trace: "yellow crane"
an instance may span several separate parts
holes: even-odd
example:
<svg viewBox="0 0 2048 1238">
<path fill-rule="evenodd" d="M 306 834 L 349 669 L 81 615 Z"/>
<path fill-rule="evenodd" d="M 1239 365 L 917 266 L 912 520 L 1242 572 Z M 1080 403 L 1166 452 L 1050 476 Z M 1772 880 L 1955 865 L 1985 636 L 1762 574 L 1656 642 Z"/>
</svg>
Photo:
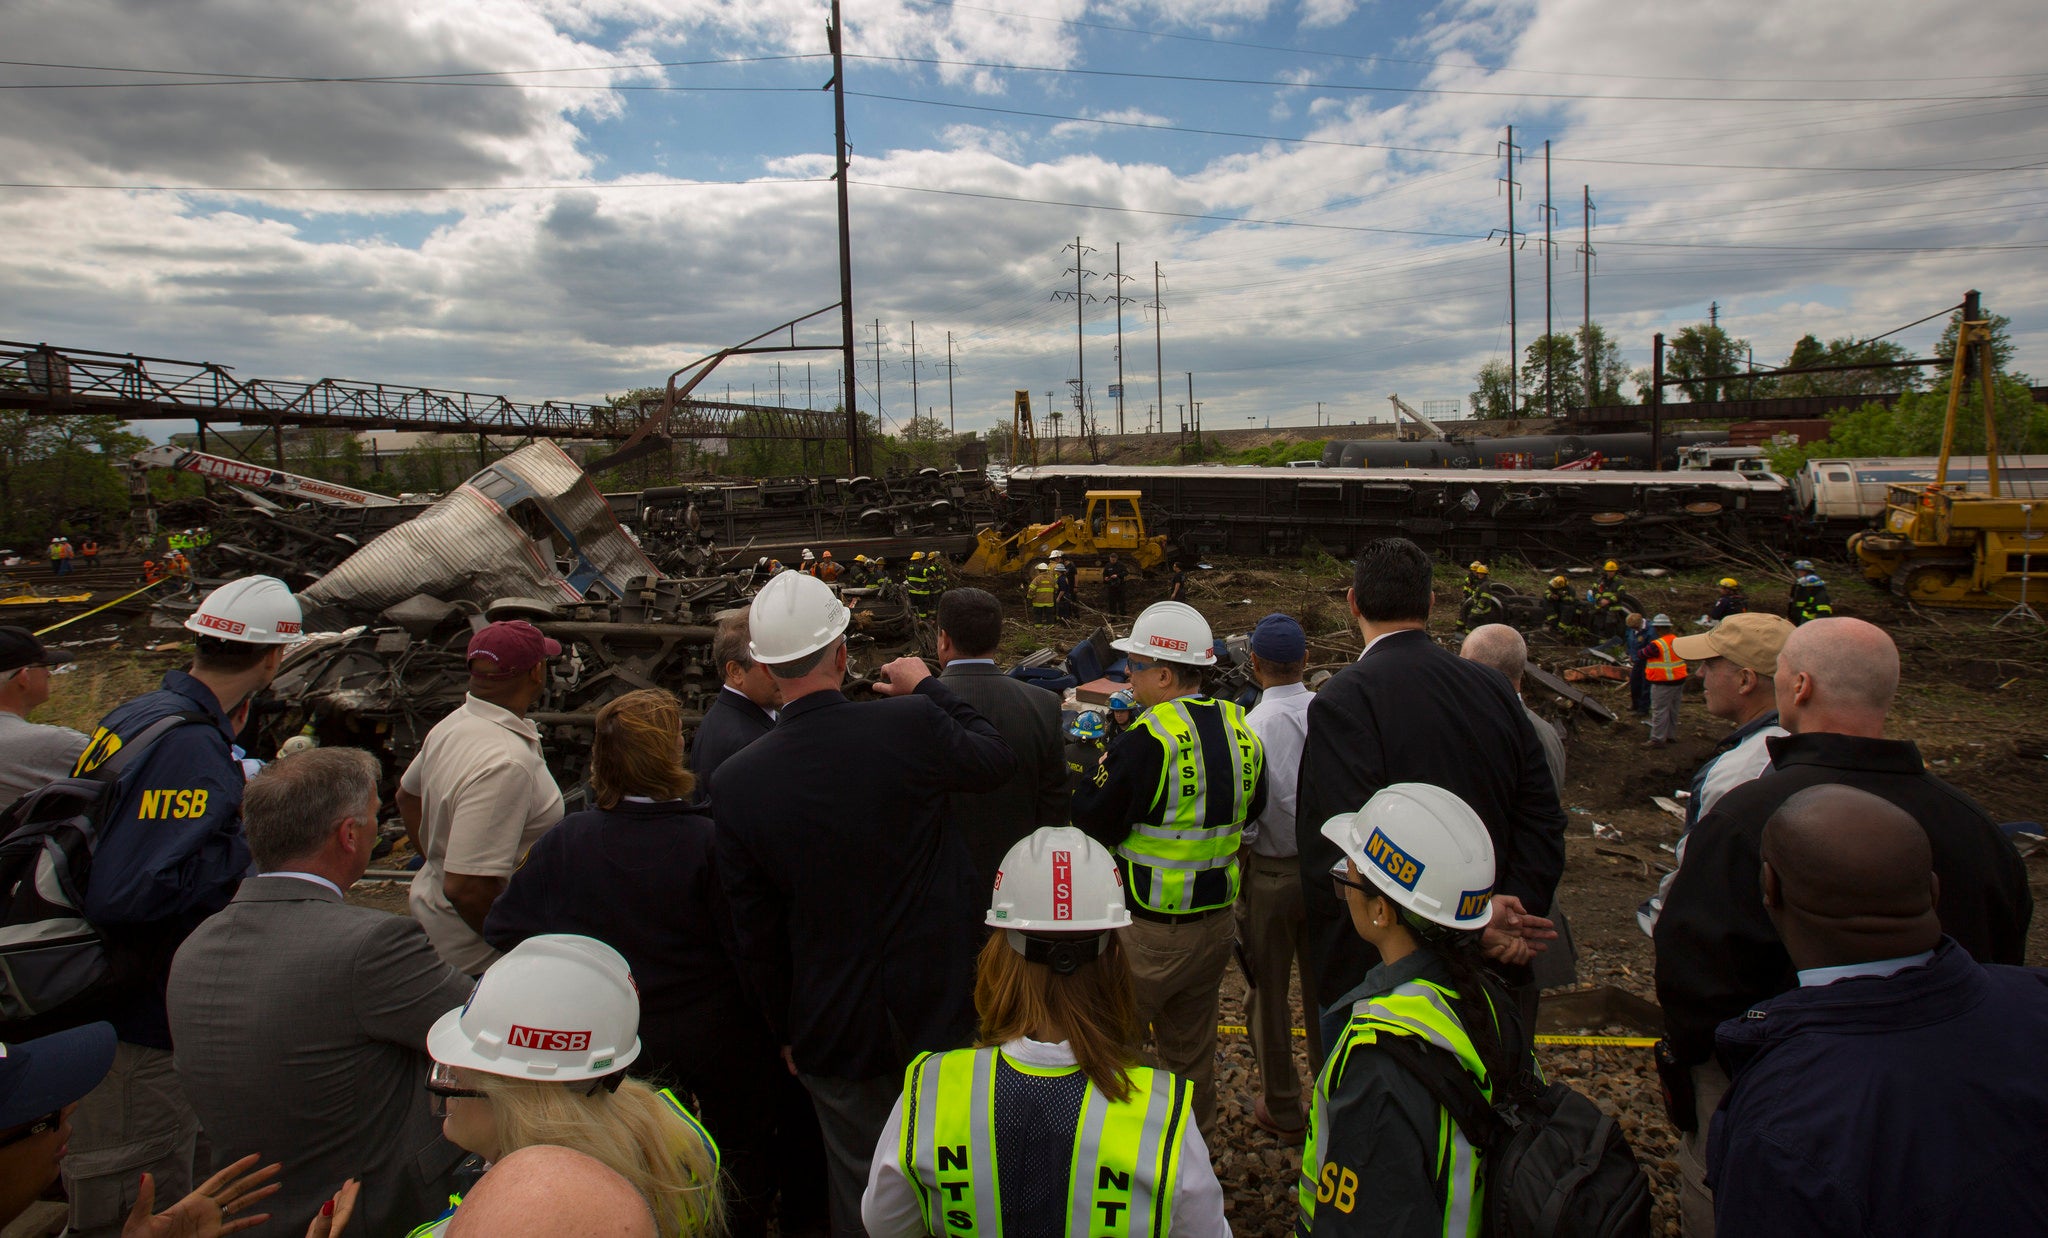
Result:
<svg viewBox="0 0 2048 1238">
<path fill-rule="evenodd" d="M 1867 578 L 1915 604 L 1959 608 L 2011 608 L 2025 605 L 2033 554 L 2048 549 L 2041 540 L 2048 535 L 2048 501 L 2001 495 L 1991 323 L 1984 315 L 1967 311 L 1959 328 L 1938 465 L 1932 483 L 1888 485 L 1882 528 L 1852 535 L 1848 546 Z M 1948 470 L 1973 347 L 1984 401 L 1986 490 L 1973 492 L 1967 482 L 1949 482 Z M 2048 584 L 2048 559 L 2043 560 L 2044 582 Z M 1967 304 L 1976 310 L 1974 292 Z"/>
</svg>

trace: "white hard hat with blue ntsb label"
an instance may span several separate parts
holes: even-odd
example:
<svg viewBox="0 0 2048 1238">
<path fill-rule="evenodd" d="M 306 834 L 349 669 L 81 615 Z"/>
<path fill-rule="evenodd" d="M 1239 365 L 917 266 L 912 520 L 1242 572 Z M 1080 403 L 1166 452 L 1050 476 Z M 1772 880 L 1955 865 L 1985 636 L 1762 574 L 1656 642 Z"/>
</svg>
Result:
<svg viewBox="0 0 2048 1238">
<path fill-rule="evenodd" d="M 1463 930 L 1478 930 L 1490 922 L 1495 863 L 1492 841 L 1481 819 L 1460 797 L 1440 787 L 1419 783 L 1396 783 L 1382 789 L 1359 811 L 1329 818 L 1320 830 L 1387 899 L 1431 922 Z"/>
</svg>

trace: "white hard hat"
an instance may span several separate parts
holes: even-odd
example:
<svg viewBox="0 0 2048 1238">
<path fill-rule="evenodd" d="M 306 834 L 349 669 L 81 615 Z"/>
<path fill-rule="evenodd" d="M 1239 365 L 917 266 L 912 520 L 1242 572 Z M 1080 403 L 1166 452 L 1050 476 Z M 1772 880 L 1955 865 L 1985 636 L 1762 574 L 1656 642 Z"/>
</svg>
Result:
<svg viewBox="0 0 2048 1238">
<path fill-rule="evenodd" d="M 301 606 L 288 587 L 274 576 L 248 576 L 224 584 L 207 595 L 183 626 L 198 635 L 251 644 L 295 644 L 303 639 Z"/>
<path fill-rule="evenodd" d="M 1074 826 L 1042 827 L 1013 845 L 1000 865 L 985 923 L 992 927 L 1033 931 L 1072 932 L 1102 932 L 1130 924 L 1122 879 L 1112 855 L 1101 844 Z"/>
<path fill-rule="evenodd" d="M 448 1012 L 435 1022 L 425 1038 L 429 1056 L 439 1063 L 501 1076 L 568 1082 L 605 1077 L 624 1069 L 639 1057 L 639 998 L 626 961 L 615 949 L 593 938 L 563 934 L 529 937 L 489 967 L 463 1006 Z"/>
<path fill-rule="evenodd" d="M 1182 602 L 1162 601 L 1150 606 L 1137 617 L 1129 637 L 1112 642 L 1112 647 L 1123 652 L 1181 664 L 1207 667 L 1215 665 L 1214 641 L 1208 622 L 1192 607 Z"/>
<path fill-rule="evenodd" d="M 1060 559 L 1064 557 L 1064 551 L 1057 549 L 1055 549 L 1050 552 L 1050 558 L 1055 559 Z"/>
<path fill-rule="evenodd" d="M 302 734 L 290 736 L 279 746 L 278 756 L 282 758 L 318 747 L 317 741 L 313 736 Z"/>
<path fill-rule="evenodd" d="M 812 549 L 807 547 L 802 550 L 802 559 L 805 561 L 813 561 L 816 557 Z"/>
<path fill-rule="evenodd" d="M 756 595 L 749 610 L 750 654 L 756 662 L 772 665 L 794 662 L 825 648 L 839 638 L 849 624 L 849 612 L 825 582 L 804 573 L 788 572 L 775 575 Z"/>
<path fill-rule="evenodd" d="M 1044 571 L 1048 569 L 1048 564 L 1044 562 L 1040 562 L 1033 565 L 1033 571 Z"/>
<path fill-rule="evenodd" d="M 1668 614 L 1658 613 L 1653 616 L 1650 622 L 1652 627 L 1670 627 L 1674 626 L 1672 621 Z"/>
<path fill-rule="evenodd" d="M 1476 930 L 1489 924 L 1496 865 L 1491 837 L 1475 811 L 1453 792 L 1425 783 L 1396 783 L 1379 790 L 1360 811 L 1331 817 L 1320 829 L 1389 900 L 1429 921 L 1457 929 Z"/>
</svg>

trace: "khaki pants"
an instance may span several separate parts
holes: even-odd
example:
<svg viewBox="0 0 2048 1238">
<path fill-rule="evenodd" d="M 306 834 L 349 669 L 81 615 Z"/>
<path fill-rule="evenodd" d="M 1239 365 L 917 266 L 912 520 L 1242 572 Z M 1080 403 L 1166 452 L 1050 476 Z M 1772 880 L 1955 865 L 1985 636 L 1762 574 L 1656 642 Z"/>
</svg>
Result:
<svg viewBox="0 0 2048 1238">
<path fill-rule="evenodd" d="M 1311 1074 L 1319 1070 L 1323 1055 L 1319 1022 L 1312 1007 L 1318 982 L 1308 954 L 1298 858 L 1272 857 L 1252 853 L 1245 865 L 1236 916 L 1255 981 L 1250 997 L 1248 1023 L 1266 1109 L 1276 1124 L 1292 1131 L 1306 1125 L 1306 1111 L 1301 1102 L 1302 1083 L 1294 1067 L 1290 978 L 1297 968 L 1301 977 Z"/>
<path fill-rule="evenodd" d="M 1710 1061 L 1691 1070 L 1696 1103 L 1696 1131 L 1681 1135 L 1677 1156 L 1680 1171 L 1679 1206 L 1682 1235 L 1686 1238 L 1712 1238 L 1715 1232 L 1713 1198 L 1706 1186 L 1706 1149 L 1711 1120 L 1730 1084 L 1728 1077 L 1717 1063 Z"/>
<path fill-rule="evenodd" d="M 1155 1063 L 1192 1084 L 1195 1116 L 1202 1133 L 1212 1145 L 1217 1137 L 1215 1067 L 1221 979 L 1231 958 L 1235 935 L 1235 918 L 1226 908 L 1197 921 L 1165 924 L 1139 919 L 1117 931 L 1130 963 L 1141 1023 L 1150 1025 L 1156 1050 Z"/>
<path fill-rule="evenodd" d="M 1680 704 L 1685 687 L 1684 681 L 1674 682 L 1654 682 L 1650 683 L 1652 710 L 1651 740 L 1673 740 L 1676 734 Z"/>
<path fill-rule="evenodd" d="M 106 1078 L 81 1102 L 71 1119 L 73 1131 L 61 1173 L 72 1207 L 70 1238 L 119 1238 L 124 1219 L 137 1198 L 141 1173 L 153 1174 L 156 1205 L 159 1212 L 187 1196 L 210 1167 L 194 1165 L 201 1125 L 176 1078 L 172 1052 L 119 1042 L 113 1064 Z M 279 1150 L 276 1156 L 287 1157 L 290 1150 Z"/>
</svg>

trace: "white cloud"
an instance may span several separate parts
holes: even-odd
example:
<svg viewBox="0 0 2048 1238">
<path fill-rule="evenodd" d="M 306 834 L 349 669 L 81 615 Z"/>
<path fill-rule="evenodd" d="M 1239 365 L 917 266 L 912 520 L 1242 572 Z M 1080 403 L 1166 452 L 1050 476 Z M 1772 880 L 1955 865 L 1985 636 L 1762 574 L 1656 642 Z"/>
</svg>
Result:
<svg viewBox="0 0 2048 1238">
<path fill-rule="evenodd" d="M 1096 125 L 914 116 L 885 143 L 857 130 L 853 195 L 860 380 L 874 385 L 865 323 L 883 319 L 883 396 L 893 415 L 908 405 L 907 324 L 917 319 L 922 377 L 952 331 L 963 428 L 997 419 L 1014 389 L 1059 390 L 1073 368 L 1073 306 L 1055 301 L 1077 231 L 1104 273 L 1122 241 L 1128 297 L 1150 301 L 1152 262 L 1165 270 L 1167 405 L 1182 401 L 1189 368 L 1212 423 L 1384 411 L 1387 389 L 1413 400 L 1466 395 L 1479 362 L 1507 350 L 1505 251 L 1475 238 L 1504 223 L 1492 152 L 1507 121 L 1533 155 L 1553 138 L 1561 255 L 1553 270 L 1559 326 L 1578 321 L 1578 187 L 1600 204 L 1593 311 L 1634 353 L 1720 302 L 1724 323 L 1774 361 L 1806 330 L 1824 336 L 1880 332 L 1982 287 L 1991 308 L 2014 317 L 2024 366 L 2048 339 L 2040 251 L 1914 253 L 1884 247 L 2048 243 L 2038 207 L 2043 175 L 1845 174 L 1828 168 L 2022 162 L 2038 144 L 2028 105 L 1979 101 L 2018 83 L 1929 76 L 2032 72 L 2019 40 L 2030 9 L 2011 0 L 1960 28 L 1914 6 L 1739 4 L 1718 19 L 1587 0 L 1455 0 L 1423 25 L 1401 54 L 1506 66 L 1403 71 L 1257 59 L 1235 75 L 1282 79 L 1294 119 L 1219 119 L 1217 99 L 1258 98 L 1195 87 L 1134 107 L 1093 82 L 955 69 L 901 70 L 929 97 L 1006 93 L 1016 105 L 1137 123 L 1252 128 L 1463 153 L 1399 154 L 1350 146 L 1223 142 Z M 0 191 L 10 262 L 0 265 L 0 336 L 228 362 L 245 375 L 370 377 L 567 398 L 622 390 L 838 296 L 829 183 L 699 186 L 649 172 L 615 136 L 652 103 L 627 91 L 294 87 L 0 93 L 0 151 L 20 180 L 331 185 L 585 183 L 581 189 L 427 195 L 193 195 Z M 9 19 L 17 58 L 297 73 L 535 68 L 818 48 L 821 6 L 806 0 L 464 0 L 305 9 L 216 0 L 179 11 L 74 0 L 62 18 Z M 853 43 L 872 54 L 1083 64 L 1094 51 L 1069 25 L 895 2 L 860 6 Z M 761 134 L 760 159 L 713 172 L 686 131 L 664 138 L 660 156 L 702 175 L 820 178 L 831 169 L 816 135 Z M 1188 29 L 1237 28 L 1277 6 L 1242 0 L 1115 11 L 1087 0 L 1052 0 L 1033 13 Z M 1150 317 L 1126 306 L 1131 421 L 1154 396 Z M 1328 228 L 1226 227 L 1181 217 L 1035 205 L 1003 197 L 1324 224 Z M 1534 247 L 1520 253 L 1522 343 L 1541 330 L 1543 264 Z M 1087 305 L 1089 379 L 1114 378 L 1109 307 Z M 1422 95 L 1332 94 L 1299 83 L 1338 79 L 1482 93 Z M 1973 96 L 1961 101 L 1818 103 L 1726 101 L 1820 95 Z M 731 367 L 735 390 L 774 389 L 772 362 Z M 1530 158 L 1518 226 L 1532 230 L 1542 167 Z M 1319 35 L 1348 50 L 1380 8 Z M 652 71 L 605 68 L 587 81 L 655 82 Z M 812 361 L 817 391 L 834 390 L 835 359 Z M 864 61 L 864 82 L 890 81 L 899 70 Z M 919 186 L 984 197 L 903 192 L 876 184 Z M 1300 20 L 1343 7 L 1310 0 Z"/>
</svg>

